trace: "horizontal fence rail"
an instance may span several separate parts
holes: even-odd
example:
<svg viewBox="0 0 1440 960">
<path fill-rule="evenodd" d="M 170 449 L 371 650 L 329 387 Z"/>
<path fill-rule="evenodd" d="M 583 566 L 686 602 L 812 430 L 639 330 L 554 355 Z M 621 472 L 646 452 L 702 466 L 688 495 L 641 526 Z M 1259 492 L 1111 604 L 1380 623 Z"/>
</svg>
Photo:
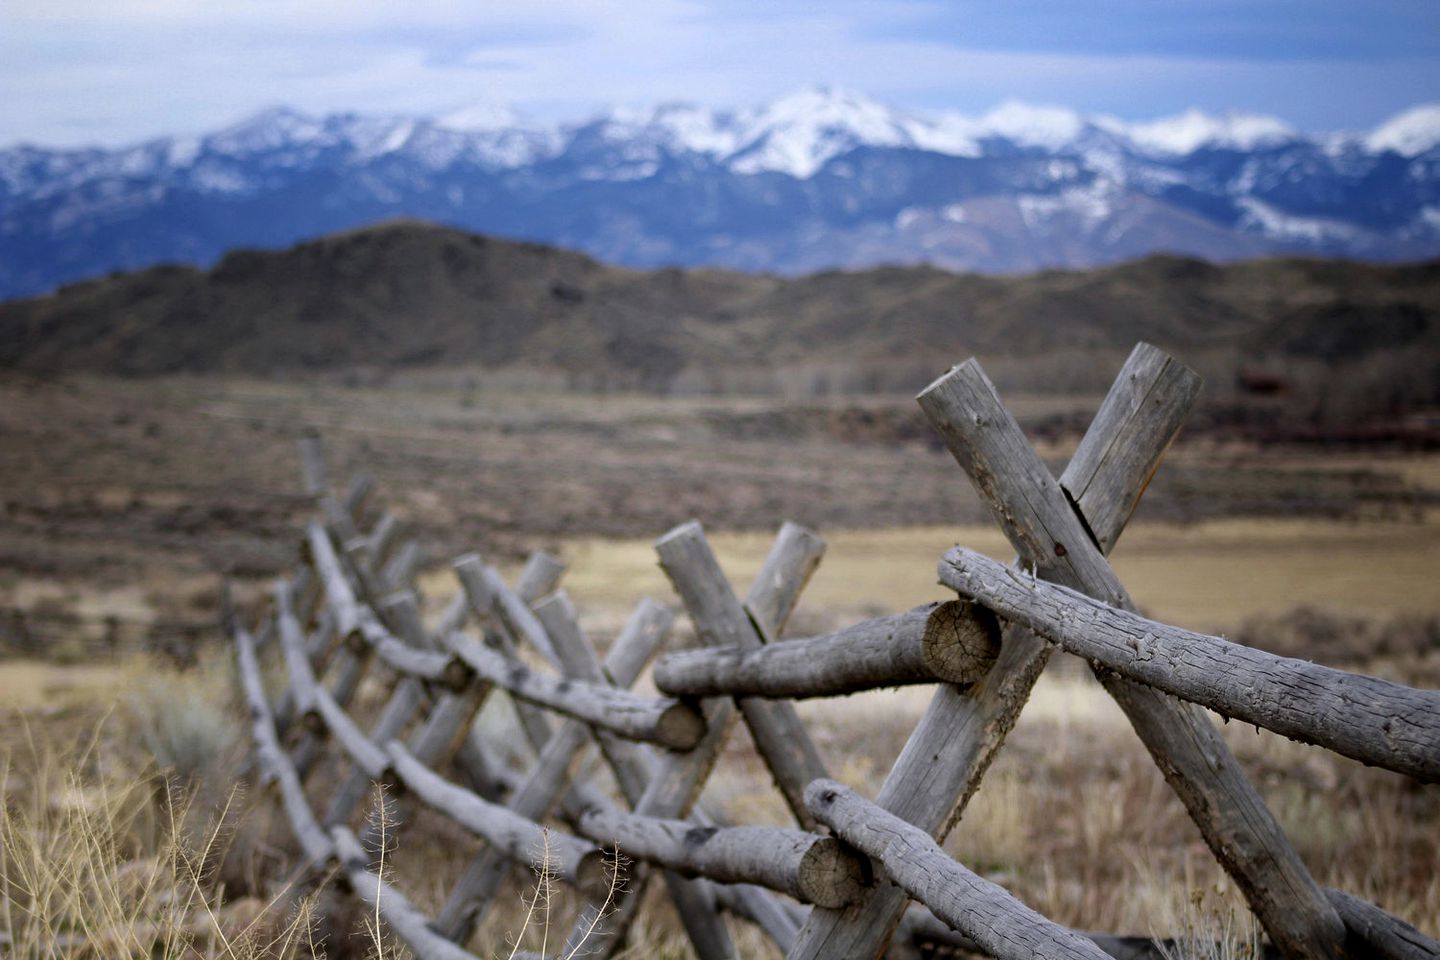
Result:
<svg viewBox="0 0 1440 960">
<path fill-rule="evenodd" d="M 1132 679 L 1234 718 L 1427 782 L 1440 781 L 1440 691 L 1423 690 L 1273 654 L 1233 642 L 1157 622 L 1099 602 L 1066 587 L 1017 574 L 1014 570 L 971 550 L 956 547 L 945 555 L 938 570 L 941 582 L 1010 621 L 1018 622 L 1068 651 Z"/>
<path fill-rule="evenodd" d="M 302 440 L 303 485 L 319 516 L 304 529 L 301 567 L 275 584 L 253 630 L 226 604 L 260 781 L 273 789 L 303 857 L 303 882 L 319 883 L 331 874 L 421 960 L 467 960 L 475 927 L 504 899 L 507 880 L 536 866 L 575 891 L 581 904 L 558 956 L 608 957 L 623 947 L 652 877 L 659 877 L 700 960 L 728 960 L 738 955 L 722 911 L 755 924 L 790 958 L 906 958 L 963 950 L 999 957 L 1159 957 L 1172 945 L 1107 933 L 1081 933 L 1053 923 L 943 851 L 942 842 L 974 793 L 1054 646 L 1084 658 L 1125 711 L 1221 864 L 1234 876 L 1280 957 L 1440 957 L 1440 943 L 1370 902 L 1315 884 L 1200 706 L 1428 783 L 1440 781 L 1440 694 L 1270 654 L 1140 617 L 1105 560 L 1195 397 L 1199 378 L 1157 349 L 1137 346 L 1071 462 L 1057 481 L 1037 458 L 973 360 L 937 381 L 920 401 L 1019 553 L 1010 566 L 957 546 L 939 561 L 939 579 L 957 598 L 863 621 L 825 635 L 782 640 L 786 624 L 825 549 L 818 535 L 787 522 L 749 590 L 741 595 L 724 575 L 698 523 L 684 523 L 656 541 L 657 555 L 694 628 L 700 648 L 666 653 L 653 668 L 658 697 L 628 692 L 670 633 L 675 612 L 644 600 L 601 659 L 562 584 L 563 562 L 534 553 L 512 585 L 474 553 L 454 561 L 455 594 L 442 602 L 422 598 L 414 580 L 424 553 L 394 514 L 373 508 L 374 483 L 354 481 L 343 496 L 332 495 L 319 437 Z M 935 688 L 931 704 L 873 801 L 833 778 L 791 701 L 920 683 Z M 422 912 L 380 869 L 386 843 L 408 830 L 415 804 L 454 822 L 477 848 L 434 919 Z M 737 724 L 744 724 L 795 826 L 732 825 L 697 803 Z M 512 712 L 520 745 L 483 736 L 474 719 L 496 697 Z M 323 812 L 311 804 L 322 759 L 330 782 Z M 588 777 L 603 765 L 609 790 Z M 265 681 L 284 673 L 273 699 Z M 378 787 L 382 805 L 365 810 Z"/>
</svg>

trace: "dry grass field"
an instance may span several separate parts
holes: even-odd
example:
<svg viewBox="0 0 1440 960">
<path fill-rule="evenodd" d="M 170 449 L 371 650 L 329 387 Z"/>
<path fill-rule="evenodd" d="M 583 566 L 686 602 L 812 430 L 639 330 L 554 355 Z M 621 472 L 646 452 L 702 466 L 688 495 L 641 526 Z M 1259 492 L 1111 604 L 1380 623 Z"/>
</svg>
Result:
<svg viewBox="0 0 1440 960">
<path fill-rule="evenodd" d="M 304 514 L 293 442 L 301 425 L 324 427 L 339 477 L 362 465 L 432 553 L 420 584 L 432 615 L 455 586 L 444 559 L 477 548 L 513 571 L 528 547 L 560 554 L 586 629 L 603 645 L 639 595 L 671 598 L 650 544 L 674 522 L 702 518 L 728 574 L 742 585 L 755 572 L 779 521 L 790 516 L 824 533 L 830 548 L 791 625 L 797 635 L 944 597 L 933 575 L 940 552 L 958 542 L 1006 560 L 1010 554 L 955 467 L 898 400 L 795 407 L 753 401 L 490 397 L 424 381 L 395 387 L 175 380 L 46 382 L 0 379 L 0 649 L 0 928 L 16 957 L 404 956 L 326 892 L 301 898 L 286 889 L 294 852 L 272 805 L 243 779 L 245 735 L 226 648 L 212 641 L 218 573 L 228 571 L 253 591 L 292 561 Z M 1114 555 L 1117 569 L 1142 608 L 1154 617 L 1425 686 L 1440 686 L 1440 456 L 1256 448 L 1198 435 L 1175 447 Z M 1243 907 L 1120 713 L 1076 661 L 1054 661 L 950 842 L 955 855 L 1056 920 L 1088 929 L 1243 940 L 1249 928 Z M 1440 791 L 1232 723 L 1224 732 L 1319 880 L 1369 897 L 1433 934 L 1440 934 Z M 801 705 L 833 775 L 872 797 L 928 699 L 910 688 Z M 423 908 L 435 907 L 472 845 L 452 825 L 421 815 L 387 868 Z M 740 821 L 784 822 L 784 809 L 742 731 L 732 740 L 705 800 Z M 518 883 L 473 946 L 484 956 L 506 957 L 518 933 L 537 947 L 544 917 L 525 920 L 529 884 Z M 1014 403 L 1050 462 L 1061 463 L 1076 438 L 1042 429 L 1055 416 L 1093 408 L 1094 398 L 1030 398 Z M 675 917 L 657 895 L 633 956 L 686 957 Z M 185 670 L 139 647 L 199 651 Z M 746 956 L 773 956 L 753 932 L 735 929 Z M 480 722 L 503 737 L 510 717 L 495 703 Z M 363 688 L 359 713 L 377 710 L 381 689 Z M 568 924 L 564 896 L 554 902 L 555 923 Z M 122 639 L 113 657 L 103 641 L 108 629 Z"/>
</svg>

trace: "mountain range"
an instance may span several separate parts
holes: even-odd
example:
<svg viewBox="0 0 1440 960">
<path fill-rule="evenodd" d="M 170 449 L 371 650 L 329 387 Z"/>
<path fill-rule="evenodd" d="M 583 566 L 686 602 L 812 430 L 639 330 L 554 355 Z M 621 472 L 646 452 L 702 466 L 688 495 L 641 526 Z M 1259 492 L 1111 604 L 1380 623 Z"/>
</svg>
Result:
<svg viewBox="0 0 1440 960">
<path fill-rule="evenodd" d="M 165 262 L 210 265 L 235 247 L 271 247 L 396 217 L 415 217 L 507 237 L 556 244 L 632 267 L 705 266 L 787 274 L 885 264 L 917 264 L 996 273 L 1103 264 L 1164 252 L 1224 261 L 1293 253 L 1388 261 L 1440 256 L 1440 103 L 1415 107 L 1366 132 L 1312 135 L 1267 116 L 1190 112 L 1145 124 L 1009 102 L 981 116 L 915 113 L 843 91 L 811 87 L 748 110 L 724 111 L 686 104 L 614 111 L 580 122 L 549 125 L 526 120 L 505 107 L 481 104 L 438 117 L 335 115 L 319 117 L 277 108 L 208 135 L 166 137 L 122 148 L 51 149 L 27 144 L 0 150 L 0 299 L 38 294 L 78 279 Z"/>
</svg>

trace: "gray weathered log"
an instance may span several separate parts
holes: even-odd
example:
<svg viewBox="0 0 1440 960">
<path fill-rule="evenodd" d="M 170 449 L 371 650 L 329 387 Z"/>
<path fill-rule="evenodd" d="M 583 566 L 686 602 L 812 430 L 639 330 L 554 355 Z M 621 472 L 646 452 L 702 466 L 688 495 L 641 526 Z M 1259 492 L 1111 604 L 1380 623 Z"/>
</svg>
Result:
<svg viewBox="0 0 1440 960">
<path fill-rule="evenodd" d="M 535 611 L 567 676 L 599 684 L 609 683 L 595 651 L 581 630 L 576 612 L 566 592 L 562 590 L 535 606 Z M 701 882 L 690 881 L 672 872 L 666 872 L 665 880 L 675 906 L 699 958 L 726 957 L 733 954 L 734 947 L 713 902 L 713 898 Z M 621 739 L 602 730 L 594 729 L 593 734 L 627 802 L 637 804 L 653 772 L 653 761 L 643 745 Z"/>
<path fill-rule="evenodd" d="M 604 686 L 610 685 L 591 644 L 580 629 L 576 612 L 566 592 L 561 590 L 535 606 L 535 613 L 550 639 L 566 677 Z M 592 729 L 593 734 L 615 775 L 624 796 L 632 803 L 637 801 L 651 774 L 650 765 L 641 745 L 615 736 L 599 729 Z"/>
<path fill-rule="evenodd" d="M 327 492 L 318 499 L 326 529 L 338 544 L 348 544 L 360 538 L 359 533 L 352 515 L 346 508 L 342 501 L 332 494 Z"/>
<path fill-rule="evenodd" d="M 828 635 L 769 643 L 757 649 L 729 647 L 684 651 L 666 655 L 655 664 L 654 679 L 660 691 L 677 696 L 750 696 L 793 699 L 842 695 L 880 687 L 939 682 L 967 684 L 977 681 L 990 668 L 999 652 L 999 628 L 992 618 L 961 609 L 964 605 L 953 601 L 942 604 L 930 604 L 907 612 L 868 620 Z"/>
<path fill-rule="evenodd" d="M 416 908 L 397 890 L 368 868 L 369 858 L 351 831 L 343 826 L 335 826 L 330 834 L 349 887 L 358 898 L 377 912 L 390 931 L 410 949 L 418 960 L 479 960 L 475 956 L 434 931 L 427 917 Z"/>
<path fill-rule="evenodd" d="M 1351 956 L 1374 956 L 1388 960 L 1435 960 L 1440 957 L 1440 941 L 1428 936 L 1408 923 L 1393 916 L 1372 903 L 1339 890 L 1326 889 L 1325 894 L 1342 918 L 1351 934 Z"/>
<path fill-rule="evenodd" d="M 736 597 L 707 542 L 700 524 L 694 520 L 670 531 L 655 543 L 660 563 L 684 603 L 702 641 L 709 647 L 738 647 L 744 650 L 760 650 L 765 640 L 747 608 Z M 826 775 L 823 762 L 791 702 L 748 697 L 736 699 L 759 753 L 801 828 L 813 829 L 814 823 L 802 800 L 805 786 L 811 781 Z M 770 607 L 783 606 L 781 594 L 798 594 L 801 586 L 777 582 L 787 563 L 801 577 L 808 576 L 815 568 L 824 541 L 795 524 L 787 524 L 782 530 L 772 554 L 782 554 L 772 566 L 768 560 L 762 570 Z"/>
<path fill-rule="evenodd" d="M 572 766 L 588 738 L 587 726 L 579 720 L 568 720 L 545 743 L 529 773 L 513 788 L 507 809 L 526 819 L 538 821 L 547 817 L 566 788 Z M 487 849 L 475 858 L 458 881 L 438 916 L 437 927 L 456 940 L 466 940 L 493 901 L 510 869 L 510 858 L 503 853 Z M 612 646 L 601 668 L 621 689 L 633 683 L 670 629 L 674 616 L 660 604 L 642 603 Z M 478 557 L 455 564 L 468 591 L 473 590 L 472 601 L 488 610 L 486 590 Z"/>
<path fill-rule="evenodd" d="M 950 927 L 922 905 L 914 904 L 906 912 L 896 936 L 896 942 L 889 955 L 892 960 L 918 960 L 958 952 L 969 954 L 985 953 L 972 938 Z M 1076 931 L 1078 935 L 1092 942 L 1114 960 L 1171 960 L 1192 955 L 1222 957 L 1235 948 L 1233 943 L 1217 941 L 1194 944 L 1192 938 L 1156 938 L 1087 931 Z M 1279 952 L 1264 944 L 1259 955 L 1251 960 L 1279 960 Z"/>
<path fill-rule="evenodd" d="M 470 608 L 463 591 L 458 591 L 447 604 L 435 626 L 430 632 L 432 644 L 436 646 L 440 645 L 440 638 L 453 632 L 463 629 L 470 614 Z"/>
<path fill-rule="evenodd" d="M 1342 957 L 1343 925 L 1249 781 L 1213 723 L 1202 709 L 1102 670 L 1097 677 L 1118 702 L 1217 857 L 1237 883 L 1267 933 L 1288 956 L 1314 958 Z M 920 404 L 1020 555 L 1022 565 L 1047 579 L 1079 589 L 1111 605 L 1133 609 L 1132 602 L 1092 538 L 1093 526 L 1082 523 L 1070 500 L 1029 445 L 977 362 L 971 359 L 935 382 L 920 395 Z M 1152 402 L 1140 404 L 1148 415 Z"/>
<path fill-rule="evenodd" d="M 316 713 L 316 694 L 317 686 L 301 629 L 291 607 L 289 585 L 285 580 L 275 582 L 273 590 L 277 628 L 287 672 L 291 707 L 312 734 L 323 730 L 323 723 Z"/>
<path fill-rule="evenodd" d="M 316 703 L 317 711 L 325 726 L 349 757 L 352 763 L 373 782 L 387 782 L 389 763 L 384 751 L 368 738 L 343 709 L 333 699 L 327 690 L 321 688 L 316 690 Z"/>
<path fill-rule="evenodd" d="M 370 731 L 369 740 L 376 744 L 387 743 L 399 736 L 413 718 L 423 702 L 425 694 L 422 682 L 412 677 L 403 677 L 393 690 L 381 716 Z M 328 828 L 347 822 L 364 799 L 373 782 L 363 770 L 355 769 L 341 784 L 332 795 L 323 821 Z"/>
<path fill-rule="evenodd" d="M 509 661 L 497 652 L 460 633 L 445 638 L 452 650 L 478 675 L 522 699 L 632 739 L 651 742 L 675 749 L 685 750 L 697 743 L 704 734 L 704 722 L 699 712 L 689 704 L 672 698 L 645 697 L 603 685 L 561 678 Z"/>
<path fill-rule="evenodd" d="M 497 590 L 513 596 L 498 573 L 485 565 L 477 554 L 468 554 L 454 560 L 452 566 L 472 611 L 480 622 L 486 642 L 512 664 L 522 663 L 518 648 L 519 641 L 524 638 L 551 663 L 556 662 L 549 654 L 549 644 L 533 615 L 517 597 L 507 608 Z M 527 702 L 510 697 L 516 716 L 528 743 L 538 752 L 551 735 L 551 728 L 544 711 Z M 534 631 L 527 637 L 513 631 Z M 544 642 L 544 647 L 535 647 L 536 642 Z"/>
<path fill-rule="evenodd" d="M 542 654 L 550 664 L 558 665 L 553 649 L 542 627 L 531 610 L 528 601 L 509 587 L 496 569 L 485 565 L 483 573 L 493 603 L 492 614 L 505 627 L 509 637 L 516 644 L 523 642 Z M 457 561 L 457 572 L 461 562 Z"/>
<path fill-rule="evenodd" d="M 701 702 L 707 724 L 706 737 L 688 752 L 666 752 L 635 808 L 636 814 L 661 819 L 683 819 L 688 813 L 724 745 L 737 714 L 734 699 L 716 697 Z M 763 569 L 770 570 L 763 580 L 757 579 L 747 596 L 747 619 L 753 618 L 753 629 L 766 636 L 779 636 L 815 563 L 813 559 L 824 546 L 816 537 L 794 531 L 777 540 Z M 608 956 L 623 938 L 628 922 L 626 908 L 632 909 L 644 890 L 647 878 L 643 873 L 633 878 L 616 919 L 590 935 L 595 956 Z M 697 933 L 692 935 L 692 943 L 706 943 Z M 696 912 L 702 918 L 711 917 L 709 910 Z M 721 940 L 721 930 L 714 930 L 714 941 Z"/>
<path fill-rule="evenodd" d="M 304 641 L 305 656 L 312 668 L 312 674 L 318 676 L 324 669 L 330 657 L 331 649 L 338 637 L 335 628 L 335 616 L 327 605 L 320 616 L 314 634 Z M 273 707 L 272 714 L 277 735 L 283 741 L 294 715 L 295 705 L 294 692 L 288 683 Z M 304 578 L 298 576 L 291 579 L 288 593 L 296 621 L 303 621 L 294 605 L 297 583 L 314 582 L 314 576 Z M 277 614 L 266 621 L 269 633 L 279 635 L 279 618 Z M 300 572 L 309 574 L 308 568 L 302 568 Z M 300 770 L 302 779 L 305 771 Z M 260 649 L 258 641 L 255 648 Z M 282 650 L 282 658 L 286 656 Z"/>
<path fill-rule="evenodd" d="M 454 690 L 462 687 L 469 682 L 471 671 L 459 658 L 451 653 L 417 648 L 396 638 L 381 626 L 377 620 L 367 618 L 362 622 L 360 633 L 370 645 L 378 659 L 393 671 Z"/>
<path fill-rule="evenodd" d="M 904 821 L 834 781 L 819 780 L 809 786 L 806 799 L 817 818 L 837 831 L 847 842 L 882 864 L 891 880 L 949 924 L 971 937 L 985 952 L 999 960 L 1031 960 L 1035 958 L 1071 958 L 1075 960 L 1109 960 L 1108 955 L 1091 941 L 1035 912 L 999 886 L 975 874 L 946 854 L 927 832 Z"/>
<path fill-rule="evenodd" d="M 389 558 L 399 539 L 403 529 L 403 524 L 395 515 L 387 511 L 381 515 L 367 536 L 366 548 L 374 564 L 384 564 Z"/>
<path fill-rule="evenodd" d="M 348 706 L 373 660 L 370 647 L 361 640 L 347 642 L 332 664 L 330 671 L 334 678 L 330 688 L 333 699 L 342 706 Z"/>
<path fill-rule="evenodd" d="M 475 716 L 492 688 L 490 684 L 475 679 L 465 690 L 443 693 L 436 699 L 423 724 L 413 734 L 407 748 L 411 756 L 419 763 L 433 767 L 442 767 L 451 760 L 472 723 Z M 403 793 L 393 797 L 388 807 L 388 829 L 399 829 L 409 819 L 410 799 Z M 367 850 L 379 850 L 381 831 L 387 827 L 379 818 L 369 818 L 359 837 L 360 844 Z"/>
<path fill-rule="evenodd" d="M 305 639 L 305 653 L 317 676 L 324 672 L 336 648 L 342 639 L 336 628 L 337 618 L 327 605 L 322 611 L 315 624 L 314 628 Z M 305 620 L 299 609 L 294 581 L 292 579 L 290 587 L 292 606 L 298 622 L 303 625 Z"/>
<path fill-rule="evenodd" d="M 359 473 L 352 477 L 347 487 L 342 503 L 348 513 L 358 522 L 367 507 L 375 489 L 374 479 L 367 474 Z"/>
<path fill-rule="evenodd" d="M 533 605 L 542 598 L 555 591 L 566 569 L 566 565 L 560 559 L 542 551 L 536 551 L 529 556 L 516 581 L 514 591 L 517 597 L 527 605 Z"/>
<path fill-rule="evenodd" d="M 313 522 L 307 526 L 306 539 L 307 551 L 311 564 L 322 584 L 327 600 L 337 619 L 336 629 L 343 637 L 356 630 L 361 619 L 361 608 L 329 537 L 322 526 Z"/>
<path fill-rule="evenodd" d="M 242 689 L 250 714 L 252 735 L 259 767 L 266 781 L 276 785 L 281 796 L 282 806 L 309 865 L 318 865 L 327 861 L 334 853 L 330 839 L 315 819 L 298 777 L 276 736 L 268 702 L 266 698 L 252 636 L 236 622 L 233 626 Z"/>
<path fill-rule="evenodd" d="M 941 582 L 1007 619 L 1018 622 L 1070 652 L 1131 679 L 1208 708 L 1220 714 L 1266 728 L 1293 739 L 1324 746 L 1349 757 L 1433 783 L 1440 779 L 1440 691 L 1418 690 L 1391 682 L 1278 655 L 1154 621 L 1092 599 L 1070 588 L 1015 574 L 1011 569 L 974 551 L 957 547 L 946 553 L 938 569 Z"/>
<path fill-rule="evenodd" d="M 940 685 L 877 795 L 879 805 L 942 840 L 961 814 L 1026 701 L 1053 648 L 1024 629 L 1007 628 L 998 660 L 984 678 L 965 691 L 953 685 Z M 1064 487 L 1096 491 L 1090 501 L 1097 518 L 1090 526 L 1099 542 L 1113 544 L 1178 430 L 1199 389 L 1199 377 L 1151 346 L 1141 344 L 1130 356 L 1060 481 Z M 798 960 L 878 956 L 904 912 L 906 896 L 896 885 L 880 882 L 861 904 L 841 911 L 812 908 L 791 955 Z M 1126 451 L 1115 450 L 1123 441 Z"/>
<path fill-rule="evenodd" d="M 414 589 L 414 581 L 419 568 L 425 561 L 424 550 L 416 540 L 411 539 L 400 544 L 388 561 L 382 566 L 379 572 L 381 582 L 393 589 Z"/>
<path fill-rule="evenodd" d="M 779 628 L 771 629 L 768 625 L 785 623 L 799 596 L 822 560 L 826 547 L 825 542 L 814 532 L 787 519 L 782 524 L 774 544 L 753 581 L 745 606 L 765 642 L 779 638 Z"/>
<path fill-rule="evenodd" d="M 423 763 L 442 768 L 454 755 L 492 689 L 492 685 L 476 678 L 469 687 L 458 692 L 444 694 L 439 697 L 422 727 L 417 731 L 408 748 Z"/>
<path fill-rule="evenodd" d="M 751 883 L 784 893 L 804 902 L 838 908 L 854 901 L 867 881 L 866 866 L 834 838 L 787 828 L 765 827 L 703 827 L 688 821 L 651 819 L 611 807 L 591 809 L 581 817 L 580 831 L 594 841 L 614 847 L 626 856 L 645 860 L 686 875 L 701 876 L 718 883 Z"/>
<path fill-rule="evenodd" d="M 609 873 L 603 852 L 593 843 L 557 830 L 550 829 L 503 806 L 487 802 L 473 793 L 444 779 L 418 760 L 400 743 L 392 741 L 386 747 L 394 772 L 407 791 L 463 827 L 512 860 L 524 863 L 540 863 L 543 857 L 550 872 L 591 898 L 603 898 L 609 890 Z"/>
</svg>

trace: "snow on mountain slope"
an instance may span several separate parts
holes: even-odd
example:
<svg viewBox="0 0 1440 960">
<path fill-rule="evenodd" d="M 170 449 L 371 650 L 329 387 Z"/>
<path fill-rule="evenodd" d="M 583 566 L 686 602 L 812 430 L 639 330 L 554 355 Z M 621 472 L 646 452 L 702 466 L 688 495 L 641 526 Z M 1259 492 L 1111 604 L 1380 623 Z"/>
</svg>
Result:
<svg viewBox="0 0 1440 960">
<path fill-rule="evenodd" d="M 1364 133 L 1307 135 L 1270 116 L 1192 111 L 1141 123 L 1010 101 L 980 115 L 903 110 L 853 92 L 812 86 L 744 110 L 719 110 L 691 103 L 617 109 L 572 124 L 532 122 L 501 103 L 478 101 L 435 117 L 346 113 L 319 117 L 283 107 L 269 110 L 204 136 L 162 138 L 115 149 L 51 150 L 31 145 L 0 149 L 0 297 L 37 292 L 89 274 L 166 260 L 207 263 L 237 245 L 274 245 L 387 217 L 408 216 L 562 244 L 630 265 L 702 264 L 782 271 L 920 258 L 955 267 L 1004 271 L 1037 265 L 1084 265 L 1163 249 L 1220 258 L 1287 252 L 1393 259 L 1440 255 L 1440 103 L 1417 106 Z"/>
<path fill-rule="evenodd" d="M 1181 114 L 1146 123 L 1118 124 L 1116 129 L 1141 148 L 1167 154 L 1186 155 L 1202 148 L 1224 148 L 1247 151 L 1296 139 L 1298 134 L 1292 127 L 1277 118 L 1243 113 L 1232 113 L 1216 116 L 1192 108 Z"/>
<path fill-rule="evenodd" d="M 1377 153 L 1390 150 L 1410 158 L 1429 151 L 1440 145 L 1440 102 L 1415 107 L 1400 114 L 1378 127 L 1364 139 L 1365 146 L 1371 151 Z"/>
</svg>

